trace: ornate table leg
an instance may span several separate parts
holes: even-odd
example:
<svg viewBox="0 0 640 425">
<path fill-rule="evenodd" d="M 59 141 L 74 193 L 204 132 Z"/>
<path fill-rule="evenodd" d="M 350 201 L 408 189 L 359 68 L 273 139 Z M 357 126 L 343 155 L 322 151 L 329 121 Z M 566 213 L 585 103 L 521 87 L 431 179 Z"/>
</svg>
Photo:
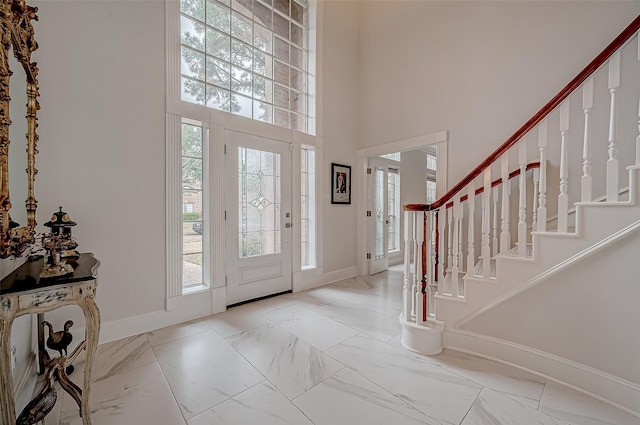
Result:
<svg viewBox="0 0 640 425">
<path fill-rule="evenodd" d="M 15 424 L 16 419 L 13 395 L 13 379 L 11 369 L 10 344 L 11 329 L 17 306 L 17 297 L 7 296 L 2 299 L 0 306 L 0 400 L 0 408 L 2 411 L 2 424 Z"/>
<path fill-rule="evenodd" d="M 91 372 L 97 351 L 99 330 L 100 330 L 100 313 L 94 299 L 95 293 L 95 286 L 88 285 L 83 288 L 79 288 L 80 303 L 79 304 L 84 314 L 86 322 L 86 351 L 85 366 L 82 389 L 82 400 L 80 410 L 80 414 L 83 420 L 83 425 L 91 425 L 89 399 L 91 384 Z"/>
</svg>

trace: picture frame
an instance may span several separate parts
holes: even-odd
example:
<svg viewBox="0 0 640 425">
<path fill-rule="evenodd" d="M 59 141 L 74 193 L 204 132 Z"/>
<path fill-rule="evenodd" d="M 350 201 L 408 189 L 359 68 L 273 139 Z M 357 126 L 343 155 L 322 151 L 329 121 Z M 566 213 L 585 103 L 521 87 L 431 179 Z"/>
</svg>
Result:
<svg viewBox="0 0 640 425">
<path fill-rule="evenodd" d="M 331 204 L 351 204 L 351 166 L 342 164 L 332 163 L 331 166 Z"/>
</svg>

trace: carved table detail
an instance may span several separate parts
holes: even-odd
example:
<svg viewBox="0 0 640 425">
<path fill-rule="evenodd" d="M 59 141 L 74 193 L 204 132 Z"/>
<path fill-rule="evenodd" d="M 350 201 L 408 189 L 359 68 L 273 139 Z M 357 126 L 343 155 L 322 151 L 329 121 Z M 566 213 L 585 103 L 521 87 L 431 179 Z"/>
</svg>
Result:
<svg viewBox="0 0 640 425">
<path fill-rule="evenodd" d="M 74 265 L 74 273 L 54 278 L 40 279 L 38 274 L 44 260 L 28 261 L 2 280 L 0 291 L 0 383 L 0 409 L 2 409 L 2 424 L 16 424 L 16 418 L 10 362 L 10 339 L 12 323 L 16 317 L 28 314 L 38 314 L 39 371 L 45 372 L 50 368 L 56 368 L 56 373 L 63 389 L 69 393 L 78 404 L 80 414 L 84 425 L 91 425 L 89 403 L 91 373 L 97 349 L 100 326 L 100 315 L 95 299 L 97 284 L 97 270 L 100 264 L 93 254 L 82 254 Z M 42 325 L 44 313 L 69 305 L 78 305 L 82 311 L 86 321 L 85 339 L 75 349 L 69 357 L 63 356 L 51 359 L 44 346 L 44 333 Z M 65 370 L 75 359 L 82 349 L 86 350 L 84 372 L 81 389 L 66 377 Z"/>
</svg>

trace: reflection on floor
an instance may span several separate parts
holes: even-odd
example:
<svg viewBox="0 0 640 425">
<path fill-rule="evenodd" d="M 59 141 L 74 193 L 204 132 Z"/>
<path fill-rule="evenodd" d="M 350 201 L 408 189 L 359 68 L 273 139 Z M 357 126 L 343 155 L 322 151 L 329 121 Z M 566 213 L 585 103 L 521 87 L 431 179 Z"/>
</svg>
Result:
<svg viewBox="0 0 640 425">
<path fill-rule="evenodd" d="M 397 318 L 400 310 L 402 274 L 397 268 L 374 276 L 352 278 L 306 292 L 285 295 L 234 308 L 224 313 L 100 346 L 92 390 L 92 425 L 211 425 L 215 424 L 260 425 L 454 424 L 459 425 L 517 424 L 638 425 L 640 420 L 600 402 L 526 372 L 498 363 L 450 351 L 434 357 L 419 356 L 402 348 L 399 342 L 400 327 Z M 81 424 L 77 408 L 66 394 L 46 423 Z"/>
</svg>

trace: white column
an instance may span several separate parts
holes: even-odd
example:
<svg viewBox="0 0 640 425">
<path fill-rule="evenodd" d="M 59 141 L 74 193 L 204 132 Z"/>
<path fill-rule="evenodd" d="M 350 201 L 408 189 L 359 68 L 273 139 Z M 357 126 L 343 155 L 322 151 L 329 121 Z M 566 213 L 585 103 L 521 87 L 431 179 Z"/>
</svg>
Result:
<svg viewBox="0 0 640 425">
<path fill-rule="evenodd" d="M 404 256 L 404 269 L 403 302 L 403 307 L 402 316 L 405 321 L 409 321 L 410 319 L 411 306 L 410 287 L 411 283 L 413 280 L 411 276 L 411 254 L 413 231 L 412 226 L 414 213 L 410 211 L 404 211 L 404 239 L 405 243 Z"/>
<path fill-rule="evenodd" d="M 583 175 L 581 181 L 581 202 L 591 202 L 592 200 L 591 150 L 590 143 L 590 111 L 593 106 L 593 76 L 587 80 L 583 86 L 583 98 L 584 122 L 583 158 Z"/>
<path fill-rule="evenodd" d="M 558 227 L 557 231 L 560 233 L 566 233 L 568 228 L 568 163 L 567 140 L 567 135 L 569 128 L 569 100 L 567 99 L 564 103 L 560 105 L 560 128 L 561 136 L 560 169 L 560 192 L 558 196 Z"/>
<path fill-rule="evenodd" d="M 485 279 L 490 277 L 490 263 L 491 259 L 490 242 L 490 218 L 491 214 L 490 207 L 491 179 L 491 167 L 488 167 L 484 172 L 482 203 L 482 238 L 481 245 L 482 267 L 482 275 Z"/>
<path fill-rule="evenodd" d="M 609 125 L 609 143 L 608 148 L 609 158 L 607 162 L 607 174 L 606 195 L 608 203 L 618 201 L 619 187 L 619 179 L 618 170 L 619 166 L 617 157 L 616 130 L 616 91 L 620 84 L 620 50 L 613 55 L 609 61 L 609 89 L 611 96 L 610 116 Z"/>
<path fill-rule="evenodd" d="M 467 189 L 467 200 L 469 208 L 468 225 L 468 234 L 467 238 L 468 242 L 467 257 L 467 265 L 466 270 L 468 275 L 474 275 L 475 255 L 474 245 L 475 237 L 474 221 L 475 203 L 475 183 L 473 180 L 469 185 Z"/>
<path fill-rule="evenodd" d="M 522 257 L 526 256 L 527 246 L 527 235 L 526 212 L 526 176 L 527 154 L 527 139 L 525 138 L 519 142 L 519 166 L 520 170 L 519 183 L 519 204 L 518 227 L 518 256 Z"/>
<path fill-rule="evenodd" d="M 547 218 L 546 197 L 546 183 L 547 179 L 546 168 L 547 126 L 547 122 L 545 118 L 540 124 L 538 128 L 538 145 L 540 153 L 540 171 L 539 194 L 539 202 L 537 218 L 538 227 L 537 230 L 541 232 L 546 231 Z"/>
<path fill-rule="evenodd" d="M 500 238 L 500 254 L 506 254 L 511 247 L 510 220 L 510 203 L 509 205 L 510 189 L 509 175 L 508 164 L 509 166 L 508 157 L 508 153 L 502 157 L 501 162 L 502 193 L 501 229 Z"/>
</svg>

